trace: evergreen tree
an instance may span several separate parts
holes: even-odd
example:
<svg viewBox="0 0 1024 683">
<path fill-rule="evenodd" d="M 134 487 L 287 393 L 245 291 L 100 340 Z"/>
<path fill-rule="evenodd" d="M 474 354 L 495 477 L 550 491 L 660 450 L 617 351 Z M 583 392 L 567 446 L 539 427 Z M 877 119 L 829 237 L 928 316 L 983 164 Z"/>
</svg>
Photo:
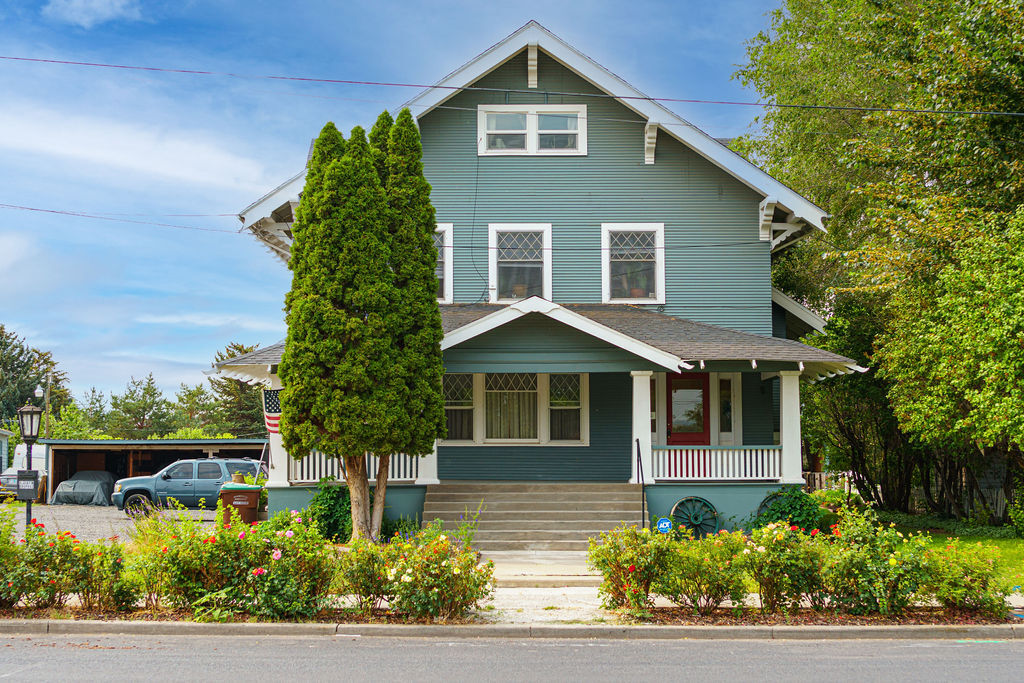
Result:
<svg viewBox="0 0 1024 683">
<path fill-rule="evenodd" d="M 218 429 L 229 432 L 243 438 L 252 438 L 266 434 L 262 408 L 261 388 L 233 378 L 209 377 L 211 390 L 219 404 L 221 416 L 220 425 Z M 224 349 L 216 353 L 215 362 L 219 362 L 255 351 L 259 345 L 250 346 L 233 341 Z"/>
<path fill-rule="evenodd" d="M 109 415 L 108 424 L 109 433 L 116 438 L 129 439 L 145 439 L 152 435 L 159 435 L 173 430 L 172 404 L 166 399 L 151 373 L 144 379 L 131 378 L 124 394 L 111 396 L 112 409 Z"/>
<path fill-rule="evenodd" d="M 371 130 L 368 139 L 372 152 L 375 166 L 382 186 L 387 188 L 388 156 L 388 141 L 394 121 L 389 112 L 385 110 L 379 116 Z"/>
<path fill-rule="evenodd" d="M 294 238 L 289 266 L 293 274 L 292 287 L 285 300 L 288 334 L 279 372 L 283 384 L 281 432 L 285 448 L 297 458 L 315 449 L 343 457 L 352 503 L 354 537 L 372 537 L 369 513 L 369 488 L 364 453 L 393 453 L 403 440 L 396 438 L 404 397 L 392 340 L 387 324 L 394 293 L 386 216 L 387 204 L 363 128 L 354 128 L 340 158 L 330 158 L 331 150 L 337 150 L 334 125 L 327 124 L 317 141 L 293 227 Z"/>
<path fill-rule="evenodd" d="M 179 390 L 176 394 L 176 400 L 174 406 L 174 421 L 177 429 L 186 428 L 191 428 L 214 433 L 219 432 L 223 417 L 221 407 L 217 399 L 211 391 L 201 384 L 190 386 L 182 383 Z"/>
</svg>

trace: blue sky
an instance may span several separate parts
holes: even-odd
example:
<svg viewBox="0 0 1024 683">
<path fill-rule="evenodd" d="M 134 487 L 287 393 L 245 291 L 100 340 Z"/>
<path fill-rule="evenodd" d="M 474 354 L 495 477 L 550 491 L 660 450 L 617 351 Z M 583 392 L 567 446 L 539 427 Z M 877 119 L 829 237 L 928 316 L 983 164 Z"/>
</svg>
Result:
<svg viewBox="0 0 1024 683">
<path fill-rule="evenodd" d="M 291 281 L 287 269 L 250 237 L 231 233 L 159 227 L 154 222 L 233 232 L 238 210 L 302 169 L 309 141 L 329 119 L 343 130 L 371 123 L 382 109 L 394 109 L 417 91 L 412 89 L 299 83 L 260 79 L 159 73 L 0 60 L 0 204 L 103 215 L 140 224 L 0 208 L 0 322 L 36 346 L 51 350 L 68 374 L 76 397 L 94 386 L 108 394 L 122 392 L 129 378 L 151 372 L 169 395 L 182 383 L 201 383 L 215 352 L 231 341 L 268 344 L 284 336 L 282 301 Z M 311 2 L 88 0 L 0 1 L 0 56 L 181 68 L 254 75 L 282 75 L 431 84 L 533 18 L 650 96 L 702 99 L 755 99 L 730 77 L 749 38 L 765 28 L 778 0 L 657 1 L 552 0 L 493 3 L 476 0 Z M 676 111 L 717 138 L 745 133 L 757 109 L 696 104 L 674 106 Z"/>
</svg>

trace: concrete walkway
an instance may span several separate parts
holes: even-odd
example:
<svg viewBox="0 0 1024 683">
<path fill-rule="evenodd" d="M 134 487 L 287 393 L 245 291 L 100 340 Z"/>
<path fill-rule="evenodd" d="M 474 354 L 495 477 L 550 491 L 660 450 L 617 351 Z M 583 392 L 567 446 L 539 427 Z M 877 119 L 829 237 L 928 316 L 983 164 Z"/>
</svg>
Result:
<svg viewBox="0 0 1024 683">
<path fill-rule="evenodd" d="M 506 588 L 594 587 L 600 586 L 600 576 L 586 567 L 586 552 L 542 551 L 490 551 L 483 553 L 483 558 L 494 561 L 496 582 L 499 587 Z"/>
</svg>

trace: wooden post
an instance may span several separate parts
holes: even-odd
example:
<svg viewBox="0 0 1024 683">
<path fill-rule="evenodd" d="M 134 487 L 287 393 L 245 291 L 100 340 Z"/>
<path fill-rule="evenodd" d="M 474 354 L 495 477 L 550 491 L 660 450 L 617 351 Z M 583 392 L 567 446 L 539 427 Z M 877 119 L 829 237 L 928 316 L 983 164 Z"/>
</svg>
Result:
<svg viewBox="0 0 1024 683">
<path fill-rule="evenodd" d="M 800 409 L 800 370 L 780 371 L 780 385 L 781 399 L 780 404 L 781 416 L 782 475 L 781 483 L 805 485 L 802 473 L 801 440 Z"/>
<path fill-rule="evenodd" d="M 630 442 L 630 452 L 632 475 L 630 483 L 653 483 L 653 468 L 651 434 L 650 424 L 651 422 L 650 387 L 653 371 L 631 371 L 633 382 L 632 411 L 632 438 Z M 642 463 L 643 475 L 642 481 L 638 469 L 635 449 L 638 440 L 640 445 L 640 459 Z"/>
</svg>

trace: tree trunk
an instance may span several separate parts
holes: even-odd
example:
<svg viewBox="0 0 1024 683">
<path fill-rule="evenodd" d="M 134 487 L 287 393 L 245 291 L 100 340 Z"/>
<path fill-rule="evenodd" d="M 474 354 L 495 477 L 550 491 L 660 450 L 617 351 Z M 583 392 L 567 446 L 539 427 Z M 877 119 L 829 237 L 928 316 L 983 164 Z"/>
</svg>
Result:
<svg viewBox="0 0 1024 683">
<path fill-rule="evenodd" d="M 350 493 L 352 520 L 352 541 L 359 538 L 372 539 L 370 524 L 370 497 L 365 455 L 345 456 L 346 479 Z"/>
<path fill-rule="evenodd" d="M 372 538 L 376 540 L 380 540 L 381 528 L 383 520 L 387 485 L 389 473 L 390 454 L 378 455 L 378 469 L 376 475 L 376 484 L 374 495 L 371 529 Z"/>
</svg>

